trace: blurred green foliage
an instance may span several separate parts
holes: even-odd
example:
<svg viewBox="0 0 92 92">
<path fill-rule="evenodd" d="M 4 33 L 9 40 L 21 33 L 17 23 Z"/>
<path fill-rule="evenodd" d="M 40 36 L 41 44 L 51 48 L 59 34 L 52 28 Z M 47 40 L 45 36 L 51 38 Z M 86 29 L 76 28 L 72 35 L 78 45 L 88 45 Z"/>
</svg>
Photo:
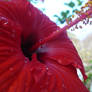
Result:
<svg viewBox="0 0 92 92">
<path fill-rule="evenodd" d="M 89 73 L 88 76 L 87 80 L 83 83 L 85 83 L 85 86 L 92 78 L 92 73 Z"/>
<path fill-rule="evenodd" d="M 76 3 L 72 1 L 71 1 L 68 3 L 63 3 L 70 8 L 72 8 L 72 14 L 70 13 L 70 9 L 65 11 L 61 11 L 60 16 L 56 15 L 53 16 L 56 17 L 58 22 L 60 22 L 62 25 L 66 20 L 66 18 L 70 18 L 74 13 L 74 11 L 78 10 L 77 11 L 79 10 L 75 7 L 77 6 L 81 6 L 83 2 L 84 1 L 79 0 L 75 0 L 78 2 Z"/>
<path fill-rule="evenodd" d="M 75 6 L 75 3 L 71 1 L 72 2 L 66 3 L 64 4 L 72 8 Z"/>
<path fill-rule="evenodd" d="M 66 20 L 66 18 L 69 18 L 70 19 L 71 17 L 74 14 L 74 11 L 76 11 L 77 10 L 78 11 L 78 9 L 76 8 L 76 6 L 81 6 L 83 2 L 83 0 L 81 1 L 81 0 L 75 0 L 76 2 L 74 2 L 72 0 L 69 3 L 64 3 L 67 6 L 72 9 L 72 15 L 70 9 L 64 11 L 61 11 L 60 15 L 54 15 L 54 17 L 56 17 L 58 23 L 58 22 L 62 24 L 65 23 Z M 28 0 L 34 3 L 37 3 L 37 1 L 40 1 L 40 0 Z M 76 3 L 77 2 L 77 3 Z"/>
<path fill-rule="evenodd" d="M 92 72 L 87 75 L 88 77 L 86 81 L 84 81 L 84 83 L 88 89 L 89 90 L 90 90 L 90 86 L 92 82 Z"/>
<path fill-rule="evenodd" d="M 92 64 L 92 60 L 91 60 L 88 62 Z"/>
</svg>

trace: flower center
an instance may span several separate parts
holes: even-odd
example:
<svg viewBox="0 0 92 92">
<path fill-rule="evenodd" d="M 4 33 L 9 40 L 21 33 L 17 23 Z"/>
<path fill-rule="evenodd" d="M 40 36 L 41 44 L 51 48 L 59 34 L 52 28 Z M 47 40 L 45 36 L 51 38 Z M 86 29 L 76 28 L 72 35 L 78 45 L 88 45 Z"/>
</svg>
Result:
<svg viewBox="0 0 92 92">
<path fill-rule="evenodd" d="M 32 54 L 29 50 L 28 47 L 27 47 L 22 44 L 21 47 L 23 53 L 25 57 L 28 57 L 31 62 L 32 59 Z"/>
</svg>

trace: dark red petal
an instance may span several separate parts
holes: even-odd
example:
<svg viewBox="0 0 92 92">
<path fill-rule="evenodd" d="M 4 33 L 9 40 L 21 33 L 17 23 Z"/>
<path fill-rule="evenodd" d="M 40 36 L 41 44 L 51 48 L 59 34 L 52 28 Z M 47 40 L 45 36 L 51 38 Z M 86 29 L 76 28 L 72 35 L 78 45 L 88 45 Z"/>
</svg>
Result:
<svg viewBox="0 0 92 92">
<path fill-rule="evenodd" d="M 21 31 L 20 27 L 12 22 L 12 21 L 1 15 L 0 18 L 0 92 L 8 92 L 7 90 L 10 86 L 16 79 L 17 75 L 18 76 L 24 65 L 24 62 L 23 61 L 25 57 L 23 57 L 20 46 L 21 38 L 20 39 L 21 35 Z"/>
<path fill-rule="evenodd" d="M 50 41 L 48 41 L 44 44 L 39 47 L 41 48 L 38 48 L 39 57 L 40 59 L 45 58 L 49 58 L 54 60 L 60 64 L 63 65 L 70 65 L 70 64 L 74 66 L 75 68 L 79 68 L 83 74 L 85 80 L 86 78 L 86 77 L 83 65 L 81 60 L 73 44 L 69 38 L 68 37 L 66 31 L 61 32 L 59 35 L 57 35 L 50 40 L 49 38 Z M 49 36 L 53 34 L 55 34 L 56 31 L 61 31 L 61 29 L 54 23 L 47 18 L 47 16 L 46 16 L 39 11 L 35 8 L 35 12 L 37 12 L 37 15 L 35 19 L 35 25 L 37 28 L 37 29 L 35 28 L 34 32 L 37 34 L 34 34 L 34 36 L 36 35 L 38 41 L 39 43 L 41 39 L 42 41 Z"/>
<path fill-rule="evenodd" d="M 77 81 L 76 81 L 75 86 L 79 84 L 83 86 L 84 88 L 84 90 L 82 90 L 83 88 L 82 89 L 80 88 L 74 87 L 74 89 L 72 88 L 70 92 L 72 92 L 72 90 L 76 89 L 76 92 L 78 91 L 83 92 L 81 91 L 86 92 L 87 92 L 86 88 L 84 86 L 80 81 L 77 75 L 76 68 L 79 68 L 81 71 L 84 77 L 85 80 L 87 78 L 85 74 L 84 68 L 81 60 L 73 44 L 68 37 L 66 31 L 63 31 L 63 32 L 52 39 L 44 44 L 39 47 L 41 48 L 38 48 L 38 57 L 40 61 L 44 63 L 49 66 L 50 69 L 51 67 L 51 65 L 55 63 L 56 66 L 56 64 L 60 65 L 60 68 L 57 66 L 56 71 L 58 71 L 62 70 L 62 67 L 66 67 L 63 71 L 66 71 L 66 75 L 65 73 L 66 79 L 68 81 L 65 81 L 67 86 L 67 82 L 70 82 L 68 78 L 70 78 L 71 76 L 72 81 L 71 86 L 75 84 L 72 84 L 74 80 L 72 80 L 77 78 Z M 36 19 L 35 21 L 37 29 L 35 29 L 36 31 L 34 32 L 38 34 L 37 35 L 35 34 L 38 38 L 38 40 L 43 40 L 54 32 L 58 30 L 61 30 L 52 22 L 44 15 L 36 9 L 37 13 Z M 72 71 L 70 75 L 67 70 L 69 69 L 69 71 Z M 47 62 L 50 62 L 50 66 L 49 64 L 47 64 Z M 62 74 L 62 72 L 61 72 L 60 77 Z M 70 66 L 72 68 L 67 67 Z M 68 89 L 68 85 L 66 88 Z M 57 68 L 58 68 L 60 69 L 57 70 Z M 51 62 L 49 61 L 53 61 Z M 73 70 L 74 68 L 74 72 Z"/>
<path fill-rule="evenodd" d="M 38 53 L 40 57 L 36 57 L 36 54 L 33 55 L 31 63 L 23 54 L 21 48 L 21 37 L 23 37 L 23 41 L 24 45 L 27 41 L 31 43 L 30 47 L 40 40 L 42 40 L 53 32 L 57 30 L 58 27 L 37 9 L 27 3 L 28 2 L 23 3 L 22 0 L 11 0 L 14 2 L 2 2 L 0 1 L 0 47 L 0 92 L 88 92 L 88 91 L 83 84 L 79 79 L 76 73 L 76 71 L 75 67 L 79 65 L 83 70 L 83 68 L 82 64 L 78 55 L 74 47 L 71 42 L 68 38 L 66 34 L 66 32 L 62 32 L 59 36 L 57 36 L 45 44 L 40 49 Z M 58 59 L 63 61 L 62 63 L 58 63 Z M 43 59 L 43 63 L 39 62 L 38 58 L 42 61 Z M 66 56 L 65 60 L 62 58 Z M 58 51 L 56 50 L 59 49 Z M 70 57 L 67 56 L 69 55 Z"/>
<path fill-rule="evenodd" d="M 76 68 L 82 69 L 81 70 L 84 76 L 84 78 L 86 78 L 84 68 L 81 60 L 75 48 L 70 40 L 67 35 L 66 32 L 62 32 L 62 33 L 53 38 L 51 41 L 49 41 L 40 48 L 38 49 L 40 49 L 39 52 L 40 53 L 39 56 L 41 57 L 38 57 L 42 59 L 45 58 L 49 58 L 62 65 L 72 65 Z"/>
</svg>

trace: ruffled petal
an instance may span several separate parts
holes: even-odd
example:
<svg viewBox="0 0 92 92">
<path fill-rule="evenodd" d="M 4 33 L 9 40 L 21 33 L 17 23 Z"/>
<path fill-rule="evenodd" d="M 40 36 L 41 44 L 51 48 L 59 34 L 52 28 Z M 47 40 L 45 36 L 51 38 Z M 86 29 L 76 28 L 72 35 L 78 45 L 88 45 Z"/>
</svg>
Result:
<svg viewBox="0 0 92 92">
<path fill-rule="evenodd" d="M 7 91 L 10 86 L 13 82 L 14 81 L 15 81 L 17 76 L 18 76 L 24 65 L 24 61 L 23 63 L 24 58 L 22 53 L 21 50 L 20 45 L 21 47 L 20 41 L 21 43 L 21 27 L 20 29 L 19 25 L 15 25 L 17 24 L 8 19 L 4 16 L 0 15 L 0 92 L 9 92 Z"/>
<path fill-rule="evenodd" d="M 54 23 L 51 21 L 50 20 L 50 19 L 35 8 L 35 12 L 37 12 L 35 20 L 35 25 L 37 28 L 37 29 L 35 28 L 34 32 L 37 33 L 33 35 L 37 37 L 37 42 L 38 42 L 42 41 L 48 37 L 50 37 L 50 35 L 55 35 L 56 33 L 56 31 L 62 31 L 60 34 L 59 34 L 55 36 L 50 40 L 50 39 L 44 44 L 39 47 L 37 53 L 38 51 L 38 53 L 40 60 L 45 61 L 41 59 L 45 58 L 49 58 L 52 59 L 62 65 L 70 65 L 70 64 L 74 66 L 75 68 L 79 68 L 81 71 L 84 77 L 84 79 L 88 78 L 86 77 L 84 68 L 81 60 L 78 54 L 78 53 L 75 48 L 73 44 L 67 35 L 67 32 L 65 31 L 63 31 Z"/>
<path fill-rule="evenodd" d="M 81 60 L 78 54 L 78 53 L 75 48 L 73 44 L 68 37 L 66 32 L 65 31 L 63 32 L 52 39 L 46 43 L 41 46 L 38 50 L 38 53 L 40 60 L 44 61 L 44 59 L 48 58 L 53 60 L 59 64 L 67 66 L 68 65 L 73 65 L 75 68 L 79 68 L 83 74 L 84 75 L 84 79 L 86 79 L 86 77 L 83 65 Z"/>
<path fill-rule="evenodd" d="M 25 57 L 22 51 L 21 46 L 22 43 L 30 48 L 36 43 L 50 35 L 55 31 L 58 29 L 58 28 L 55 23 L 51 22 L 48 18 L 37 9 L 30 4 L 26 1 L 25 0 L 25 5 L 22 0 L 13 0 L 8 2 L 4 2 L 5 1 L 0 1 L 0 92 L 88 92 L 88 91 L 81 81 L 79 79 L 76 72 L 76 67 L 82 69 L 82 70 L 84 74 L 84 69 L 81 61 L 76 50 L 75 49 L 72 43 L 69 39 L 66 33 L 67 32 L 63 32 L 57 36 L 50 40 L 35 52 L 33 53 L 37 53 L 37 57 L 36 54 L 33 54 L 31 62 L 29 62 L 29 59 Z"/>
</svg>

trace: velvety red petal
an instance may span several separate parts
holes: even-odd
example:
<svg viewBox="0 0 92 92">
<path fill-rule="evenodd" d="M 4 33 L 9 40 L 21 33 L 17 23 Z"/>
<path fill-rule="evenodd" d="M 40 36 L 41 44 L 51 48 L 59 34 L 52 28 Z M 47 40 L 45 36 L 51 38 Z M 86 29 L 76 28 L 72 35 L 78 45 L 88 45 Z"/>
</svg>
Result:
<svg viewBox="0 0 92 92">
<path fill-rule="evenodd" d="M 37 52 L 37 57 L 36 54 L 33 54 L 32 59 L 29 63 L 29 59 L 24 56 L 22 50 L 21 46 L 22 42 L 25 45 L 29 45 L 30 49 L 37 42 L 38 42 L 48 36 L 53 32 L 57 30 L 58 28 L 55 23 L 51 22 L 48 18 L 37 9 L 35 8 L 27 2 L 23 3 L 22 0 L 14 0 L 7 2 L 3 1 L 0 1 L 0 92 L 88 92 L 88 91 L 81 81 L 79 79 L 77 75 L 75 67 L 76 68 L 80 68 L 84 74 L 84 69 L 81 61 L 72 43 L 69 39 L 66 33 L 67 32 L 63 32 L 58 36 L 57 36 L 49 41 L 45 44 L 41 46 Z"/>
<path fill-rule="evenodd" d="M 8 19 L 4 16 L 0 15 L 0 92 L 8 92 L 7 90 L 10 86 L 15 80 L 17 76 L 18 76 L 24 65 L 24 62 L 23 61 L 25 57 L 23 57 L 20 51 L 21 51 L 20 45 L 21 37 L 20 39 L 21 35 L 21 31 L 20 27 L 10 20 Z"/>
<path fill-rule="evenodd" d="M 83 74 L 85 80 L 86 78 L 86 77 L 83 65 L 81 60 L 78 54 L 78 53 L 75 48 L 73 44 L 69 38 L 68 37 L 66 31 L 61 32 L 59 35 L 57 35 L 52 39 L 41 46 L 40 47 L 38 50 L 38 53 L 40 53 L 39 56 L 40 59 L 44 58 L 44 57 L 49 58 L 54 60 L 60 64 L 64 65 L 68 65 L 70 64 L 74 66 L 75 68 L 79 68 Z M 34 8 L 36 13 L 37 13 L 35 20 L 35 28 L 34 30 L 35 34 L 32 34 L 35 36 L 36 34 L 37 40 L 38 42 L 42 40 L 43 40 L 50 35 L 55 34 L 55 33 L 57 30 L 60 31 L 62 30 L 57 26 L 56 25 L 56 24 L 51 21 L 50 20 L 48 17 L 43 14 L 38 10 L 35 8 Z M 36 28 L 37 26 L 37 30 Z M 41 58 L 40 57 L 41 55 Z"/>
<path fill-rule="evenodd" d="M 69 79 L 67 79 L 71 77 L 72 80 L 71 80 L 72 82 L 71 85 L 74 85 L 74 84 L 72 84 L 74 80 L 75 81 L 75 80 L 72 79 L 77 79 L 75 85 L 76 86 L 76 84 L 78 85 L 79 84 L 79 85 L 82 85 L 82 87 L 84 87 L 84 91 L 83 88 L 77 88 L 77 87 L 74 87 L 74 88 L 76 92 L 78 91 L 82 92 L 83 91 L 83 92 L 86 92 L 88 90 L 84 87 L 84 85 L 81 83 L 80 79 L 78 78 L 76 70 L 78 67 L 81 71 L 84 77 L 85 80 L 87 78 L 85 74 L 85 71 L 82 62 L 79 56 L 77 51 L 76 50 L 72 42 L 71 42 L 71 40 L 68 38 L 66 31 L 61 32 L 60 34 L 55 36 L 55 37 L 53 37 L 54 38 L 42 45 L 38 48 L 38 51 L 37 50 L 38 54 L 37 54 L 40 61 L 40 62 L 42 62 L 43 64 L 45 64 L 49 66 L 49 68 L 52 68 L 51 65 L 55 64 L 57 68 L 54 67 L 56 69 L 56 71 L 60 71 L 64 69 L 64 72 L 66 72 L 66 74 L 64 76 L 66 76 L 66 79 L 63 79 L 66 80 L 65 82 L 66 82 L 66 85 L 67 85 L 67 82 L 70 82 L 70 81 L 68 81 Z M 37 10 L 37 9 L 35 11 L 37 11 L 37 16 L 36 16 L 36 19 L 35 22 L 36 22 L 36 27 L 37 27 L 37 29 L 35 29 L 36 30 L 35 32 L 37 33 L 37 37 L 38 37 L 38 42 L 39 40 L 42 40 L 49 36 L 49 35 L 52 35 L 56 30 L 62 30 L 60 28 L 56 26 L 57 25 L 50 21 L 44 14 L 41 13 L 40 11 Z M 70 90 L 70 92 L 72 92 L 73 91 L 73 88 L 69 89 Z M 69 74 L 67 70 L 68 70 L 72 72 Z M 57 64 L 60 65 L 60 67 L 57 66 Z M 60 77 L 62 76 L 62 73 L 60 74 Z M 47 64 L 47 62 L 50 62 L 50 66 L 49 63 Z M 68 89 L 69 86 L 66 87 Z M 62 92 L 62 91 L 58 91 L 58 92 Z M 62 67 L 65 67 L 65 68 L 62 68 Z M 57 68 L 60 68 L 57 70 Z M 59 76 L 59 75 L 56 75 Z M 59 79 L 59 78 L 56 78 Z M 73 70 L 75 70 L 73 71 Z M 75 75 L 73 76 L 73 75 Z M 74 77 L 74 76 L 76 76 Z M 34 35 L 35 36 L 35 35 Z M 50 61 L 51 61 L 51 62 Z M 70 68 L 69 68 L 70 67 Z M 56 74 L 56 73 L 55 73 Z M 62 83 L 61 83 L 62 84 Z M 57 84 L 58 85 L 58 84 Z M 68 92 L 69 92 L 69 91 Z"/>
<path fill-rule="evenodd" d="M 86 78 L 84 68 L 81 60 L 73 44 L 68 37 L 65 31 L 55 37 L 51 40 L 49 41 L 45 44 L 41 46 L 38 50 L 39 54 L 40 52 L 39 56 L 41 57 L 38 57 L 44 61 L 43 59 L 45 58 L 49 58 L 53 60 L 59 64 L 67 66 L 68 65 L 72 65 L 76 68 L 79 68 L 82 72 L 84 76 L 84 78 Z"/>
</svg>

